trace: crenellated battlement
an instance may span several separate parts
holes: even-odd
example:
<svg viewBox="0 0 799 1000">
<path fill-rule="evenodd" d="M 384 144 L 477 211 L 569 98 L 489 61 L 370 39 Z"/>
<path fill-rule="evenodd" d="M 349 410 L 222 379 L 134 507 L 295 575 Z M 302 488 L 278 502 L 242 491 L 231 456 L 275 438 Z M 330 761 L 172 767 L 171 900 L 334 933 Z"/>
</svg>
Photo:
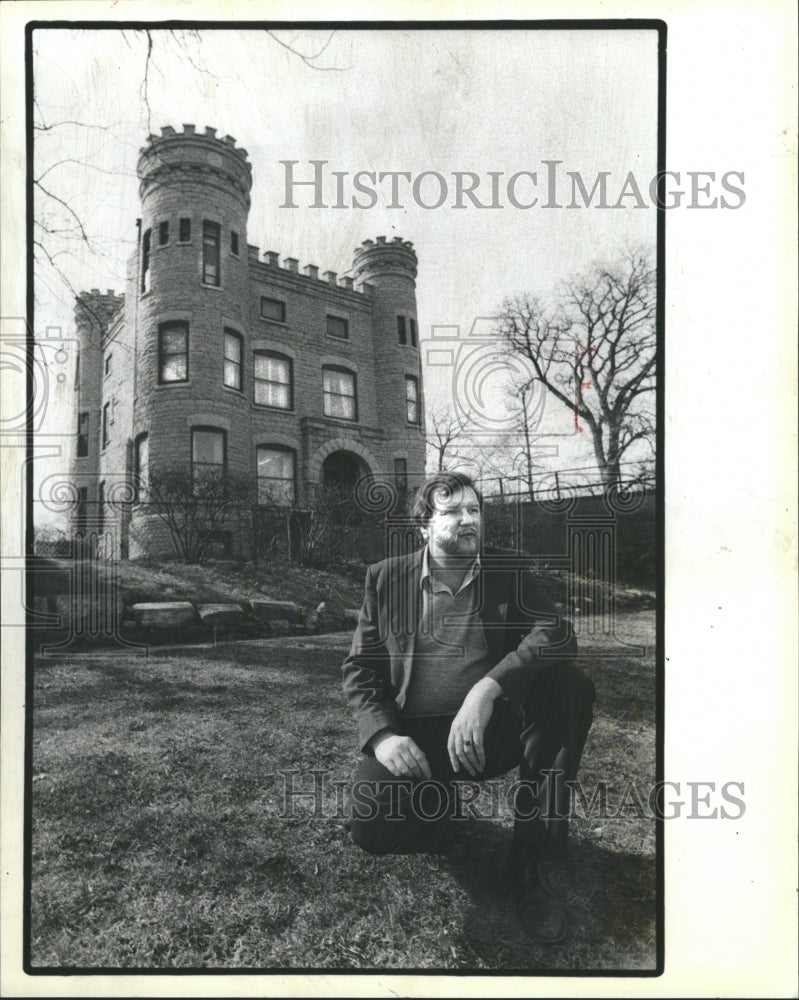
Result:
<svg viewBox="0 0 799 1000">
<path fill-rule="evenodd" d="M 378 236 L 375 240 L 367 239 L 354 251 L 353 270 L 356 280 L 365 281 L 382 276 L 393 275 L 409 279 L 414 282 L 417 274 L 417 257 L 412 242 L 395 236 L 390 242 L 385 236 Z"/>
<path fill-rule="evenodd" d="M 281 262 L 281 254 L 273 250 L 262 251 L 257 245 L 248 245 L 248 258 L 251 263 L 257 263 L 285 274 L 289 274 L 310 285 L 332 287 L 341 291 L 354 293 L 368 297 L 372 295 L 373 286 L 366 282 L 362 282 L 356 287 L 354 278 L 351 274 L 340 275 L 330 269 L 320 273 L 320 266 L 313 264 L 301 264 L 298 259 L 291 257 L 283 257 Z"/>
<path fill-rule="evenodd" d="M 354 274 L 341 275 L 331 270 L 320 272 L 319 266 L 311 263 L 301 265 L 298 259 L 291 257 L 282 257 L 278 251 L 270 250 L 263 251 L 256 245 L 248 244 L 248 258 L 251 263 L 259 263 L 276 270 L 293 275 L 316 285 L 332 286 L 340 290 L 351 292 L 369 297 L 373 295 L 374 287 L 366 278 L 367 274 L 386 273 L 398 269 L 406 276 L 415 278 L 417 261 L 413 243 L 396 236 L 389 242 L 386 236 L 379 236 L 375 240 L 367 239 L 354 252 Z"/>
<path fill-rule="evenodd" d="M 140 195 L 143 199 L 153 187 L 179 183 L 190 178 L 196 180 L 204 176 L 211 180 L 221 181 L 226 187 L 233 187 L 249 206 L 249 195 L 252 185 L 252 169 L 247 150 L 237 146 L 235 138 L 229 135 L 219 137 L 215 128 L 208 126 L 200 133 L 194 124 L 184 124 L 181 132 L 170 126 L 162 126 L 160 135 L 150 134 L 147 142 L 140 150 L 137 171 L 140 181 Z"/>
<path fill-rule="evenodd" d="M 88 323 L 92 325 L 106 325 L 124 304 L 124 295 L 115 293 L 112 288 L 103 293 L 98 289 L 94 288 L 89 291 L 82 291 L 76 297 L 74 311 L 77 324 Z"/>
<path fill-rule="evenodd" d="M 222 145 L 233 152 L 240 158 L 246 161 L 248 156 L 247 149 L 237 147 L 235 138 L 229 135 L 222 137 L 217 136 L 217 128 L 206 126 L 203 133 L 198 133 L 194 124 L 184 124 L 181 132 L 168 125 L 161 127 L 161 135 L 150 134 L 146 145 L 140 148 L 140 154 L 143 154 L 152 148 L 157 147 L 165 141 L 175 139 L 185 139 L 206 141 L 211 140 Z M 248 169 L 252 170 L 251 164 L 247 163 Z"/>
</svg>

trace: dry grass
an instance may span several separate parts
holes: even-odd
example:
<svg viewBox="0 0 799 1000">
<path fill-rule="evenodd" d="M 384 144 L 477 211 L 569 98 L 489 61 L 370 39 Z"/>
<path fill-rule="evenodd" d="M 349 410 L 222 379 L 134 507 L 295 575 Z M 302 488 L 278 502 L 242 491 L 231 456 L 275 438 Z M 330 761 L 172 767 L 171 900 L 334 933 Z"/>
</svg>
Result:
<svg viewBox="0 0 799 1000">
<path fill-rule="evenodd" d="M 117 655 L 35 663 L 31 961 L 34 968 L 417 969 L 438 970 L 653 969 L 655 964 L 655 870 L 653 822 L 627 813 L 615 819 L 574 819 L 571 860 L 552 876 L 568 899 L 571 933 L 561 946 L 542 948 L 524 939 L 499 876 L 510 833 L 510 816 L 469 824 L 469 863 L 458 869 L 433 856 L 371 858 L 352 845 L 337 814 L 333 780 L 350 778 L 358 752 L 340 692 L 339 669 L 347 636 L 234 643 L 191 653 L 160 651 L 147 659 Z M 598 686 L 598 706 L 580 774 L 585 785 L 606 780 L 610 802 L 630 780 L 647 787 L 654 779 L 654 658 L 599 658 L 587 646 L 583 666 Z M 315 817 L 313 798 L 295 799 L 294 816 L 283 818 L 283 769 L 297 770 L 301 787 L 310 789 L 313 768 L 327 770 L 323 817 Z M 627 626 L 651 638 L 651 614 L 628 615 Z"/>
</svg>

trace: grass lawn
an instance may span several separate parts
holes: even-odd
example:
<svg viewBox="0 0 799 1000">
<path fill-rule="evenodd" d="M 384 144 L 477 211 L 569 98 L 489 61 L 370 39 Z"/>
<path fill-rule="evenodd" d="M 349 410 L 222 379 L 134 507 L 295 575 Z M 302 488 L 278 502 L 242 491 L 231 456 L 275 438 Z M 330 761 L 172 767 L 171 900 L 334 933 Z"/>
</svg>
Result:
<svg viewBox="0 0 799 1000">
<path fill-rule="evenodd" d="M 249 641 L 190 651 L 156 650 L 147 658 L 116 654 L 35 662 L 31 959 L 34 967 L 153 968 L 452 970 L 653 969 L 655 962 L 655 825 L 626 808 L 618 818 L 575 818 L 570 860 L 551 874 L 567 899 L 571 932 L 562 945 L 543 948 L 528 941 L 518 928 L 499 875 L 512 830 L 510 813 L 468 824 L 468 864 L 457 867 L 433 855 L 377 858 L 353 846 L 343 826 L 334 781 L 350 779 L 357 757 L 354 732 L 340 693 L 340 666 L 348 636 Z M 597 683 L 598 704 L 580 775 L 585 787 L 606 780 L 611 810 L 630 781 L 645 789 L 654 781 L 654 659 L 625 656 L 600 659 L 601 643 L 588 639 L 580 665 Z M 313 795 L 293 798 L 286 817 L 283 771 L 296 771 L 296 790 L 312 790 L 312 769 L 325 770 L 320 818 Z M 652 643 L 652 613 L 628 614 L 628 629 Z"/>
</svg>

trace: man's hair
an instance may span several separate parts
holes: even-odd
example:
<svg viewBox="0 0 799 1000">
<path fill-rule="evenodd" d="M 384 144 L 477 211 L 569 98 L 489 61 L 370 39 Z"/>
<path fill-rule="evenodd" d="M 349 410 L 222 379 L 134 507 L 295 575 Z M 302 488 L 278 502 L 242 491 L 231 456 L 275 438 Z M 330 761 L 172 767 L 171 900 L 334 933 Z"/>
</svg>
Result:
<svg viewBox="0 0 799 1000">
<path fill-rule="evenodd" d="M 483 498 L 473 479 L 469 475 L 460 472 L 440 471 L 429 477 L 414 497 L 411 509 L 411 515 L 419 528 L 425 526 L 436 509 L 436 501 L 447 500 L 453 495 L 461 493 L 466 489 L 470 489 L 474 491 L 481 509 L 483 505 Z"/>
</svg>

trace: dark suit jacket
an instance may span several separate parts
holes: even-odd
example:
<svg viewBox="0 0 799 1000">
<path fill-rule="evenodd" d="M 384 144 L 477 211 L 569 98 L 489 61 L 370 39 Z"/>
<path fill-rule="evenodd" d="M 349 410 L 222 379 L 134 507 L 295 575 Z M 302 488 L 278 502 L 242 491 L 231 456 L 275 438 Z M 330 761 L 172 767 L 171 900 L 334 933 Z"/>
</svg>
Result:
<svg viewBox="0 0 799 1000">
<path fill-rule="evenodd" d="M 342 669 L 345 696 L 357 722 L 360 744 L 364 750 L 375 733 L 387 727 L 401 733 L 400 711 L 405 702 L 413 668 L 414 643 L 421 610 L 421 574 L 423 549 L 408 555 L 385 560 L 369 567 L 366 577 L 365 596 L 351 647 Z M 569 624 L 557 613 L 547 591 L 547 583 L 529 571 L 529 562 L 515 555 L 487 551 L 481 554 L 481 570 L 477 578 L 479 612 L 485 635 L 491 666 L 487 674 L 501 686 L 504 696 L 519 710 L 531 686 L 543 671 L 574 660 L 577 646 Z"/>
</svg>

